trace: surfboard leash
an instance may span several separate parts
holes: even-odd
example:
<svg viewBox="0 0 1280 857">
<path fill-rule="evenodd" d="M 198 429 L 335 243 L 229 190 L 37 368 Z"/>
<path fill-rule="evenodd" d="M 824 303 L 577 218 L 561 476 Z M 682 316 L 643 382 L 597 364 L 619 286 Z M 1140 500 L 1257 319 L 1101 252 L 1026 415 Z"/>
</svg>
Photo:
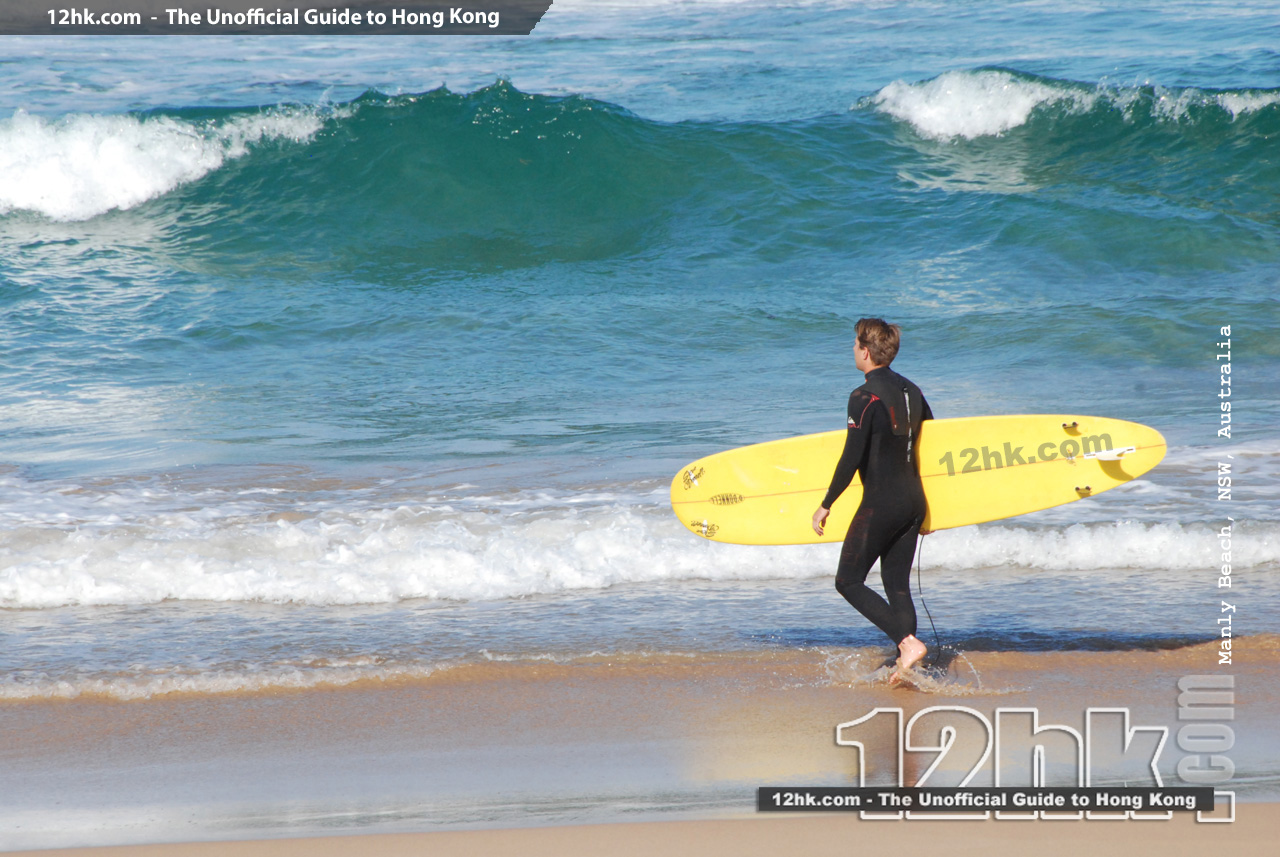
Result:
<svg viewBox="0 0 1280 857">
<path fill-rule="evenodd" d="M 918 535 L 918 541 L 916 554 L 917 560 L 917 582 L 918 594 L 921 604 L 925 611 L 935 638 L 935 645 L 933 657 L 930 666 L 936 668 L 941 657 L 942 649 L 940 637 L 924 598 L 922 582 L 922 548 L 924 539 L 923 535 Z"/>
</svg>

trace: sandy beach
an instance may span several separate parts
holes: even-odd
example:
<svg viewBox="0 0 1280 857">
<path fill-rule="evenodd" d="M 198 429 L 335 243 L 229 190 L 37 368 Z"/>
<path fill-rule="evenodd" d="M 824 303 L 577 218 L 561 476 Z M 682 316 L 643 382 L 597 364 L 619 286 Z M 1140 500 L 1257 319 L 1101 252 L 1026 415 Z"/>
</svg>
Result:
<svg viewBox="0 0 1280 857">
<path fill-rule="evenodd" d="M 715 821 L 631 823 L 550 828 L 174 844 L 18 852 L 53 857 L 113 857 L 120 854 L 147 857 L 289 857 L 308 854 L 317 857 L 375 854 L 385 857 L 429 854 L 438 857 L 517 857 L 555 857 L 608 854 L 617 857 L 663 854 L 711 857 L 772 857 L 783 853 L 820 857 L 876 852 L 881 849 L 940 850 L 955 857 L 983 857 L 995 853 L 1032 853 L 1046 857 L 1142 853 L 1172 856 L 1202 854 L 1226 847 L 1245 853 L 1267 853 L 1280 823 L 1280 808 L 1274 803 L 1242 805 L 1233 824 L 1197 824 L 1187 815 L 1165 822 L 1064 822 L 1021 823 L 1010 821 L 874 822 L 842 817 L 805 817 Z"/>
<path fill-rule="evenodd" d="M 1084 733 L 1088 709 L 1124 709 L 1135 726 L 1170 729 L 1166 746 L 1135 753 L 1101 742 L 1089 755 L 1095 786 L 1134 781 L 1156 751 L 1165 786 L 1185 786 L 1173 770 L 1186 753 L 1176 743 L 1179 679 L 1209 661 L 1209 645 L 1157 652 L 971 653 L 916 689 L 893 689 L 877 678 L 874 653 L 773 652 L 739 656 L 598 658 L 571 663 L 489 663 L 418 679 L 291 692 L 164 695 L 137 702 L 95 698 L 6 704 L 0 711 L 0 728 L 26 739 L 5 747 L 0 787 L 10 798 L 2 847 L 11 850 L 86 845 L 125 845 L 129 854 L 363 853 L 367 844 L 386 854 L 776 853 L 801 840 L 805 854 L 846 853 L 850 837 L 862 842 L 945 835 L 953 854 L 986 853 L 999 842 L 1042 844 L 1047 824 L 1102 852 L 1139 839 L 1171 854 L 1223 842 L 1259 842 L 1278 820 L 1268 784 L 1250 776 L 1275 767 L 1277 752 L 1264 723 L 1274 709 L 1275 638 L 1253 641 L 1254 667 L 1238 670 L 1234 729 L 1237 775 L 1238 821 L 1194 824 L 1180 812 L 1172 821 L 1062 822 L 908 820 L 900 823 L 839 817 L 762 817 L 755 812 L 756 788 L 767 785 L 855 785 L 860 764 L 869 786 L 894 782 L 892 715 L 855 734 L 867 753 L 836 741 L 837 727 L 874 712 L 911 718 L 921 712 L 1007 718 L 1000 768 L 1006 786 L 1031 783 L 1021 754 L 1043 743 L 1056 784 L 1069 782 L 1071 750 L 1057 738 L 1032 738 L 1025 714 Z M 956 752 L 929 776 L 932 785 L 952 785 L 966 771 L 975 735 L 962 724 Z M 937 754 L 906 752 L 903 780 L 913 786 Z M 204 840 L 216 844 L 166 845 L 161 843 Z"/>
</svg>

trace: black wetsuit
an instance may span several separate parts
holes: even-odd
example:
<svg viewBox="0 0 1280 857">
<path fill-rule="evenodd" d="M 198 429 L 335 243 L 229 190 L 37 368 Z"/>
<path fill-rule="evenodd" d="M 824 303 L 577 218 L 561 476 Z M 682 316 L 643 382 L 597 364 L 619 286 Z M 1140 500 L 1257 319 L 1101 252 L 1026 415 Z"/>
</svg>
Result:
<svg viewBox="0 0 1280 857">
<path fill-rule="evenodd" d="M 862 473 L 863 497 L 846 535 L 836 577 L 836 588 L 853 606 L 897 643 L 916 632 L 916 615 L 909 588 L 910 569 L 926 507 L 915 455 L 921 422 L 933 416 L 918 387 L 886 366 L 867 373 L 866 384 L 851 393 L 848 408 L 848 431 L 844 449 L 822 507 L 828 509 L 851 482 L 856 471 Z M 865 585 L 869 570 L 878 558 L 881 564 L 881 578 L 888 601 Z"/>
</svg>

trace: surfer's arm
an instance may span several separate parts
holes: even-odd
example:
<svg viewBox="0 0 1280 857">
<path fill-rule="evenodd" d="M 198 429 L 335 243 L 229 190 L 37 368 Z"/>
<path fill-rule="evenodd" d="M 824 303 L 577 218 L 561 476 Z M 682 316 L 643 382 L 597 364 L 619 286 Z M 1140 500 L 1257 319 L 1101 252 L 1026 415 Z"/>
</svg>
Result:
<svg viewBox="0 0 1280 857">
<path fill-rule="evenodd" d="M 824 534 L 824 528 L 830 512 L 829 508 L 820 506 L 813 515 L 812 520 L 812 526 L 815 532 L 820 536 Z"/>
<path fill-rule="evenodd" d="M 821 505 L 820 510 L 829 510 L 839 496 L 848 487 L 858 470 L 864 456 L 871 431 L 869 410 L 872 403 L 878 401 L 876 397 L 859 389 L 850 396 L 848 415 L 848 429 L 844 448 L 840 459 L 836 466 L 829 489 Z"/>
<path fill-rule="evenodd" d="M 859 466 L 866 443 L 863 429 L 850 425 L 844 451 L 834 473 L 831 485 L 823 502 L 814 513 L 812 519 L 813 530 L 820 536 L 824 534 L 824 528 L 832 505 L 850 483 Z"/>
</svg>

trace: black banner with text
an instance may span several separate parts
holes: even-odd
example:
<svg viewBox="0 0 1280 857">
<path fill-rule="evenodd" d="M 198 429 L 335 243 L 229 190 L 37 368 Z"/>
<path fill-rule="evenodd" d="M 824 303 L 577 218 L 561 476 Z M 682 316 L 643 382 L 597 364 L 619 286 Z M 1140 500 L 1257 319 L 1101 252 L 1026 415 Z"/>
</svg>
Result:
<svg viewBox="0 0 1280 857">
<path fill-rule="evenodd" d="M 418 0 L 360 0 L 319 3 L 312 1 L 265 4 L 260 0 L 81 0 L 64 3 L 57 0 L 11 0 L 0 7 L 0 35 L 287 35 L 310 34 L 345 35 L 528 35 L 551 5 L 550 0 L 481 0 L 468 4 L 431 3 Z"/>
</svg>

